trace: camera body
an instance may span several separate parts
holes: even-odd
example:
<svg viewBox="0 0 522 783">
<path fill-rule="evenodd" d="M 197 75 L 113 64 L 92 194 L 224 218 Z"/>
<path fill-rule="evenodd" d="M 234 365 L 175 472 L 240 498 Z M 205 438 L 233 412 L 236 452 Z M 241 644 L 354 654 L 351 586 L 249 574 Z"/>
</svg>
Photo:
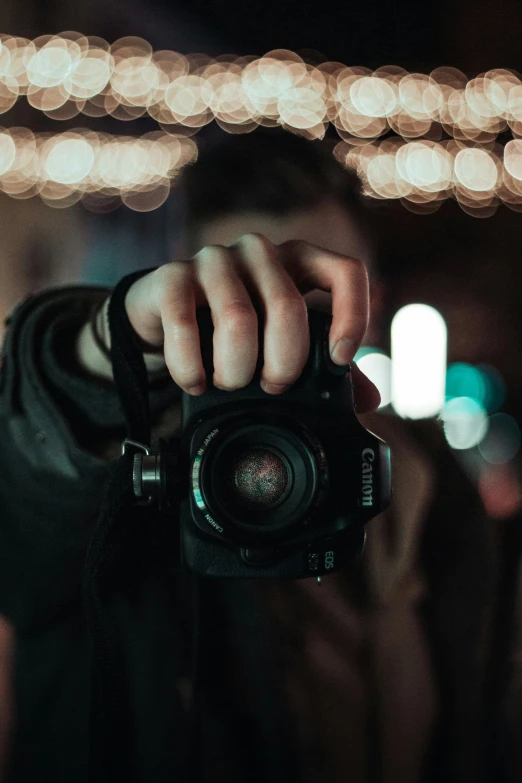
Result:
<svg viewBox="0 0 522 783">
<path fill-rule="evenodd" d="M 354 412 L 350 367 L 333 364 L 329 352 L 329 332 L 332 316 L 309 308 L 310 353 L 300 378 L 284 393 L 273 397 L 259 387 L 263 360 L 263 316 L 258 312 L 259 342 L 258 360 L 252 382 L 235 392 L 221 391 L 212 385 L 213 368 L 212 347 L 213 325 L 209 308 L 197 309 L 203 362 L 207 378 L 207 392 L 198 397 L 182 393 L 182 434 L 166 443 L 163 459 L 147 472 L 155 477 L 160 506 L 168 514 L 174 503 L 179 506 L 182 561 L 191 571 L 209 577 L 251 577 L 296 578 L 324 575 L 352 565 L 361 557 L 365 539 L 365 524 L 388 506 L 391 492 L 390 447 L 360 424 Z M 142 481 L 135 481 L 135 491 L 144 495 L 154 482 L 146 481 L 142 463 Z"/>
</svg>

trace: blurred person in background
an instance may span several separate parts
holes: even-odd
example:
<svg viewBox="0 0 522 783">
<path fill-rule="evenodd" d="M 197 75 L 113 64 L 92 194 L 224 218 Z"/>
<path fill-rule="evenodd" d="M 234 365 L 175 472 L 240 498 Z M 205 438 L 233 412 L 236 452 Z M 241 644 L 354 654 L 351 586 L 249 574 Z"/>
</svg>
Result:
<svg viewBox="0 0 522 783">
<path fill-rule="evenodd" d="M 488 744 L 484 702 L 497 574 L 495 541 L 478 495 L 452 455 L 435 421 L 404 421 L 375 411 L 379 398 L 371 384 L 354 365 L 355 400 L 361 423 L 391 445 L 395 492 L 390 509 L 371 522 L 361 570 L 335 573 L 318 587 L 314 580 L 224 580 L 202 585 L 204 614 L 215 630 L 202 652 L 204 780 L 275 780 L 310 781 L 486 781 Z M 94 342 L 90 320 L 93 306 L 104 312 L 111 290 L 93 286 L 72 286 L 47 292 L 20 303 L 10 316 L 0 387 L 5 438 L 2 497 L 0 611 L 16 630 L 15 729 L 9 749 L 9 781 L 86 781 L 88 762 L 89 647 L 80 598 L 83 561 L 97 520 L 103 487 L 126 432 L 109 361 Z M 238 250 L 269 270 L 282 244 L 297 239 L 322 250 L 334 270 L 338 259 L 357 259 L 353 271 L 365 266 L 370 277 L 372 317 L 365 340 L 377 346 L 387 325 L 375 224 L 365 207 L 359 180 L 336 163 L 328 146 L 273 130 L 227 139 L 201 153 L 198 162 L 185 171 L 180 184 L 188 205 L 184 257 L 211 275 L 212 259 L 234 246 L 223 269 L 236 268 Z M 144 780 L 167 781 L 179 774 L 186 746 L 186 728 L 173 721 L 173 702 L 190 698 L 190 669 L 186 638 L 190 624 L 188 576 L 174 564 L 171 584 L 147 583 L 140 622 L 122 607 L 128 643 L 128 665 L 141 676 L 140 692 L 130 696 L 137 723 L 135 760 Z M 142 343 L 149 370 L 153 438 L 175 434 L 180 425 L 180 395 L 195 378 L 182 378 L 151 302 L 152 290 L 177 274 L 174 261 L 167 272 L 150 274 L 134 283 L 125 300 L 129 318 Z M 305 304 L 332 312 L 332 295 L 326 290 L 304 294 Z M 238 389 L 249 381 L 238 366 L 226 384 Z M 346 314 L 356 322 L 364 312 Z"/>
<path fill-rule="evenodd" d="M 501 436 L 497 433 L 493 452 L 476 447 L 456 450 L 455 455 L 479 493 L 491 523 L 501 563 L 494 615 L 491 652 L 488 666 L 487 707 L 489 740 L 495 751 L 490 760 L 491 777 L 507 764 L 509 770 L 502 779 L 517 779 L 522 762 L 522 745 L 519 740 L 522 726 L 522 460 L 519 429 L 522 422 L 522 376 L 519 358 L 522 348 L 522 325 L 520 305 L 521 261 L 509 211 L 500 210 L 492 221 L 463 219 L 455 209 L 436 230 L 433 243 L 422 252 L 423 264 L 419 265 L 419 254 L 414 242 L 410 259 L 407 253 L 402 258 L 403 272 L 393 285 L 393 312 L 412 301 L 426 303 L 436 308 L 443 316 L 448 328 L 448 367 L 463 362 L 474 367 L 485 365 L 497 372 L 500 382 L 492 412 L 511 417 L 511 428 Z"/>
</svg>

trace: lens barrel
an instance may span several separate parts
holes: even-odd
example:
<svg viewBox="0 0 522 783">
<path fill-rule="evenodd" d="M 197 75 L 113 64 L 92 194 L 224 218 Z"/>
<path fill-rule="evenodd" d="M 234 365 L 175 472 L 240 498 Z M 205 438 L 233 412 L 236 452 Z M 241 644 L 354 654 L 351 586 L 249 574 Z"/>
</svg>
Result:
<svg viewBox="0 0 522 783">
<path fill-rule="evenodd" d="M 230 422 L 211 438 L 205 440 L 206 444 L 199 458 L 199 467 L 193 468 L 194 496 L 200 509 L 221 525 L 241 531 L 254 531 L 260 535 L 281 530 L 308 516 L 319 489 L 326 487 L 328 475 L 324 452 L 319 443 L 302 425 L 283 423 L 270 423 L 259 418 L 253 420 L 249 418 L 241 422 Z"/>
</svg>

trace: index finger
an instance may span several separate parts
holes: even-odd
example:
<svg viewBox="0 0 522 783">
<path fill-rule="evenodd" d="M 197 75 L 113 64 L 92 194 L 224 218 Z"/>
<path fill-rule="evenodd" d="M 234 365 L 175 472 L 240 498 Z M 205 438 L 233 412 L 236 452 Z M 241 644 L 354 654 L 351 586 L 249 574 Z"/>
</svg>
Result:
<svg viewBox="0 0 522 783">
<path fill-rule="evenodd" d="M 286 269 L 291 276 L 302 295 L 316 289 L 332 293 L 332 323 L 329 337 L 331 358 L 340 365 L 351 362 L 361 343 L 369 323 L 369 280 L 366 268 L 362 261 L 321 248 L 301 240 L 291 240 L 280 245 Z"/>
</svg>

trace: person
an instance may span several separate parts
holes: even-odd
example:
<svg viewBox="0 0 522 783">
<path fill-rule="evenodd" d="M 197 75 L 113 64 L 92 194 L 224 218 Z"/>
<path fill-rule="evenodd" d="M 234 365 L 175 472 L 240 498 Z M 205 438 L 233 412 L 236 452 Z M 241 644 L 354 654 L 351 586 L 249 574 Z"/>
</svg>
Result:
<svg viewBox="0 0 522 783">
<path fill-rule="evenodd" d="M 207 781 L 326 780 L 438 781 L 485 780 L 484 688 L 496 571 L 494 542 L 476 492 L 451 456 L 439 428 L 432 422 L 406 422 L 378 413 L 379 393 L 353 364 L 355 399 L 360 421 L 392 446 L 395 494 L 389 511 L 370 523 L 362 570 L 331 575 L 320 588 L 309 580 L 224 580 L 202 585 L 203 619 L 207 632 L 201 663 L 202 776 Z M 69 285 L 21 301 L 10 316 L 3 352 L 0 392 L 3 431 L 0 613 L 16 630 L 14 731 L 10 742 L 6 781 L 87 781 L 89 734 L 89 641 L 81 606 L 82 565 L 97 521 L 103 487 L 126 432 L 109 361 L 95 338 L 110 345 L 106 316 L 110 289 Z M 331 338 L 351 340 L 339 363 L 352 360 L 366 330 L 369 312 L 368 268 L 372 270 L 372 233 L 357 183 L 320 144 L 282 133 L 257 131 L 203 152 L 181 181 L 187 197 L 187 256 L 165 265 L 134 282 L 124 302 L 131 324 L 140 338 L 149 375 L 154 444 L 180 430 L 180 390 L 190 393 L 204 381 L 194 317 L 195 307 L 210 305 L 215 323 L 213 383 L 224 389 L 241 389 L 250 379 L 255 363 L 253 301 L 266 308 L 263 375 L 273 395 L 298 378 L 307 354 L 306 306 L 332 310 Z M 126 671 L 135 684 L 128 701 L 137 729 L 130 749 L 137 781 L 190 780 L 192 763 L 187 722 L 191 696 L 190 600 L 187 577 L 173 553 L 170 578 L 160 578 L 151 562 L 138 603 L 115 607 L 125 640 Z"/>
</svg>

